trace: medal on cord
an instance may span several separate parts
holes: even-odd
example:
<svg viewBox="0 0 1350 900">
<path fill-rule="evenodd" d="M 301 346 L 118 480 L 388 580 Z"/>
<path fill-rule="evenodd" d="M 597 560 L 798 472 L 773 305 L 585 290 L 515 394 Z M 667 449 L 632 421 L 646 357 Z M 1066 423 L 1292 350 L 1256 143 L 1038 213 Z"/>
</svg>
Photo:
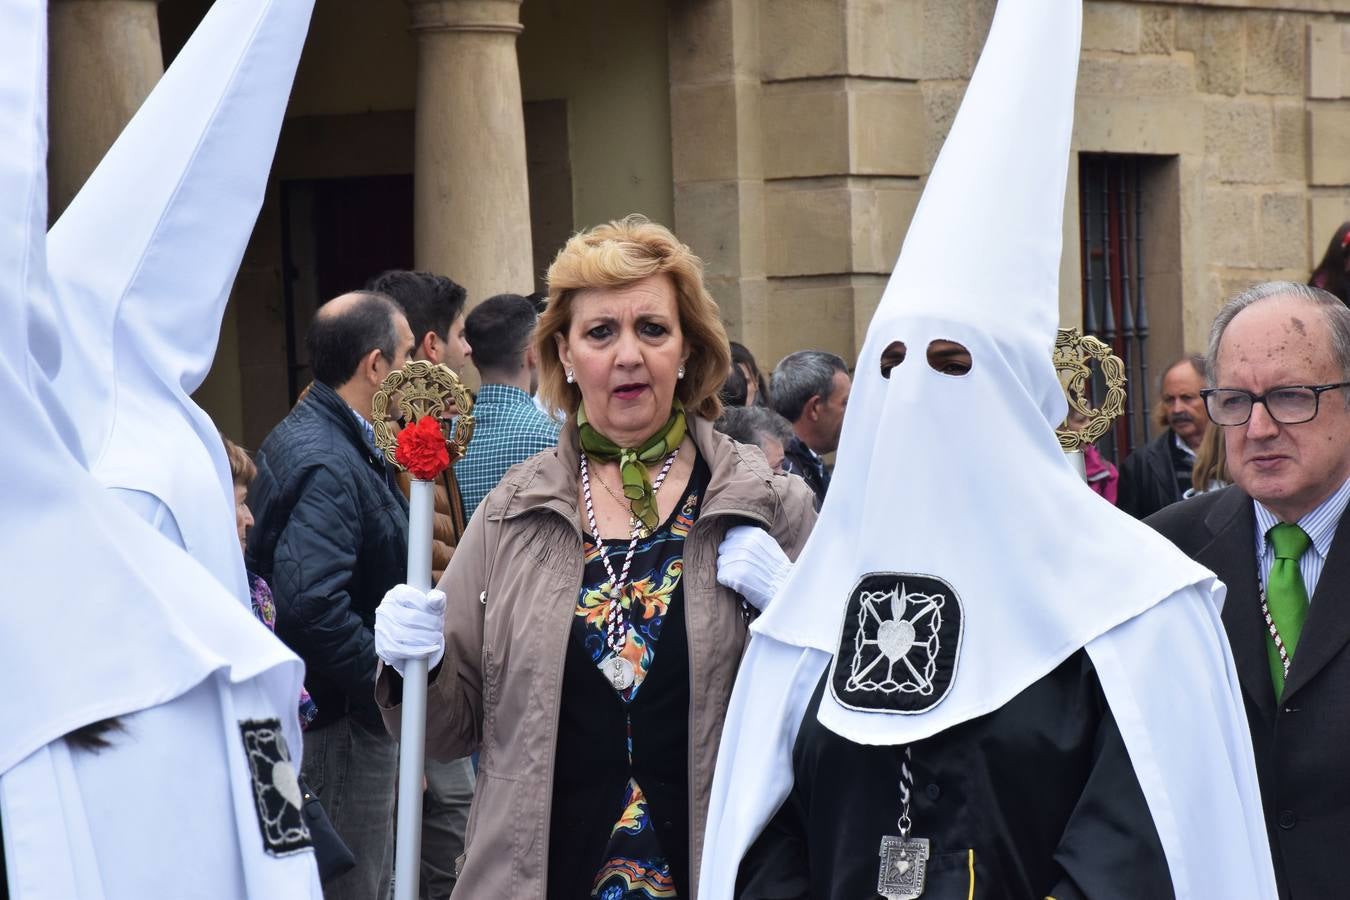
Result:
<svg viewBox="0 0 1350 900">
<path fill-rule="evenodd" d="M 622 604 L 623 591 L 627 583 L 635 550 L 642 533 L 642 522 L 634 515 L 631 519 L 632 533 L 620 575 L 616 578 L 599 532 L 593 508 L 587 457 L 583 451 L 580 455 L 580 474 L 588 524 L 611 586 L 606 614 L 605 639 L 609 654 L 598 663 L 598 668 L 615 690 L 621 693 L 634 685 L 636 672 L 632 663 L 620 655 L 627 641 L 627 623 Z M 653 485 L 653 496 L 659 491 L 678 453 L 678 446 L 667 457 Z"/>
<path fill-rule="evenodd" d="M 883 835 L 879 849 L 880 859 L 877 892 L 887 900 L 916 900 L 923 892 L 926 879 L 926 865 L 931 851 L 928 838 L 911 838 L 912 823 L 909 814 L 914 779 L 909 768 L 911 748 L 906 746 L 901 765 L 900 787 L 902 810 L 898 823 L 899 835 Z"/>
</svg>

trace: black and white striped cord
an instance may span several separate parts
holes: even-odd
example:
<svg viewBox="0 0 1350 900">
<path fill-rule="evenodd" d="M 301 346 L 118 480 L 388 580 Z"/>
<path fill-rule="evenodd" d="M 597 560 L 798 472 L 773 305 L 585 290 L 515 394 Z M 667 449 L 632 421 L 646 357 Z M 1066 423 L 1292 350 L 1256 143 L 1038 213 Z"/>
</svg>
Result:
<svg viewBox="0 0 1350 900">
<path fill-rule="evenodd" d="M 902 805 L 901 815 L 898 821 L 899 835 L 902 841 L 908 839 L 912 829 L 912 823 L 909 815 L 914 781 L 910 768 L 911 756 L 911 746 L 906 745 L 900 768 L 901 775 L 899 783 Z"/>
<path fill-rule="evenodd" d="M 1263 587 L 1258 586 L 1260 590 L 1259 594 L 1262 615 L 1268 631 L 1277 650 L 1283 669 L 1283 674 L 1287 678 L 1290 669 L 1291 661 L 1284 642 L 1280 634 L 1269 609 L 1265 591 Z"/>
</svg>

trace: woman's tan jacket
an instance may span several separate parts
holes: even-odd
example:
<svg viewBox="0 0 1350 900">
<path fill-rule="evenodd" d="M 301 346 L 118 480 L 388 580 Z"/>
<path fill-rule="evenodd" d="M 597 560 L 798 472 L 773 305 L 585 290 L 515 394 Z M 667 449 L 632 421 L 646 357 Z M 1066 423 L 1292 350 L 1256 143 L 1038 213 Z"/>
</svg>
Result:
<svg viewBox="0 0 1350 900">
<path fill-rule="evenodd" d="M 450 760 L 480 751 L 480 771 L 466 836 L 466 852 L 455 893 L 457 897 L 545 898 L 554 760 L 566 648 L 583 576 L 583 539 L 578 517 L 578 432 L 574 421 L 563 432 L 559 445 L 512 468 L 477 510 L 439 586 L 447 594 L 446 653 L 428 692 L 427 755 Z M 716 582 L 717 549 L 729 527 L 748 521 L 766 528 L 795 560 L 815 520 L 813 495 L 799 477 L 771 473 L 761 453 L 715 432 L 708 421 L 690 416 L 690 435 L 711 472 L 699 515 L 684 544 L 684 596 L 691 684 L 689 714 L 690 892 L 696 889 L 708 800 L 721 729 L 747 633 L 738 596 Z M 396 674 L 381 667 L 375 691 L 389 729 L 397 735 L 401 684 Z"/>
</svg>

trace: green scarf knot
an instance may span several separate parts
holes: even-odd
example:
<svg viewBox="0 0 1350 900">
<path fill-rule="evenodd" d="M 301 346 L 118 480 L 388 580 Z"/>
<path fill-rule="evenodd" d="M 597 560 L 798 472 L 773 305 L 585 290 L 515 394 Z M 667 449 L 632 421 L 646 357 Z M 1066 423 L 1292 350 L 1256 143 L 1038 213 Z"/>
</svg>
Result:
<svg viewBox="0 0 1350 900">
<path fill-rule="evenodd" d="M 624 496 L 630 501 L 632 514 L 650 531 L 659 526 L 658 507 L 647 467 L 658 463 L 680 445 L 686 433 L 685 413 L 681 402 L 677 398 L 673 403 L 670 418 L 642 446 L 635 448 L 620 447 L 593 427 L 588 421 L 583 401 L 578 411 L 581 449 L 591 458 L 601 461 L 618 461 L 620 468 Z"/>
</svg>

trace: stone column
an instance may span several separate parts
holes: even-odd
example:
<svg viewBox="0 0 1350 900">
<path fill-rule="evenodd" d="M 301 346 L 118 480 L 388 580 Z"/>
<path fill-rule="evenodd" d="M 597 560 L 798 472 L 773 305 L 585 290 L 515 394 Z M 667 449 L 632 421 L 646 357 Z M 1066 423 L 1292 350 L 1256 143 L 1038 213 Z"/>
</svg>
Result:
<svg viewBox="0 0 1350 900">
<path fill-rule="evenodd" d="M 410 0 L 411 28 L 418 40 L 418 76 L 415 120 L 414 211 L 416 266 L 447 275 L 467 287 L 471 303 L 499 292 L 529 293 L 533 289 L 531 236 L 522 99 L 516 49 L 520 0 Z"/>
<path fill-rule="evenodd" d="M 66 207 L 162 75 L 163 65 L 156 0 L 52 0 L 49 9 L 49 214 L 53 222 Z"/>
<path fill-rule="evenodd" d="M 770 354 L 770 334 L 782 327 L 769 316 L 765 270 L 764 180 L 760 118 L 761 96 L 759 64 L 760 0 L 673 0 L 669 5 L 669 56 L 675 232 L 705 261 L 705 284 L 719 305 L 731 339 L 741 341 L 755 354 L 761 367 L 771 367 L 778 357 Z"/>
</svg>

